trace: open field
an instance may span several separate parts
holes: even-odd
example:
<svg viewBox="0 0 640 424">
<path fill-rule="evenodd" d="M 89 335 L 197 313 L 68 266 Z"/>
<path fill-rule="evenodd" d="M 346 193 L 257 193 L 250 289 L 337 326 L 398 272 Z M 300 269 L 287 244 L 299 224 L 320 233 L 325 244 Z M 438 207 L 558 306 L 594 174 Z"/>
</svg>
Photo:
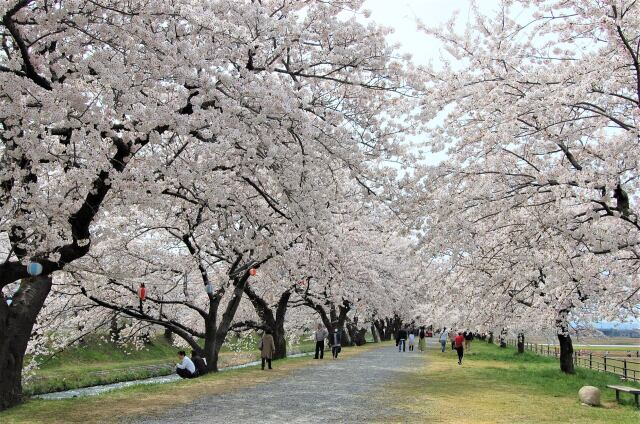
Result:
<svg viewBox="0 0 640 424">
<path fill-rule="evenodd" d="M 576 338 L 572 337 L 572 339 L 574 346 L 593 346 L 594 348 L 601 347 L 606 347 L 615 348 L 619 347 L 624 349 L 628 346 L 640 346 L 640 338 L 614 337 L 600 337 L 596 338 L 592 337 L 580 337 Z M 534 337 L 526 338 L 526 342 L 542 344 L 550 344 L 552 345 L 557 344 L 557 339 L 553 338 Z"/>
<path fill-rule="evenodd" d="M 560 372 L 557 361 L 530 353 L 518 355 L 511 348 L 503 349 L 477 341 L 473 345 L 462 366 L 458 366 L 454 352 L 441 353 L 434 348 L 430 348 L 422 366 L 404 379 L 391 384 L 380 396 L 388 401 L 392 398 L 409 412 L 417 414 L 429 422 L 444 423 L 600 423 L 636 424 L 640 421 L 640 411 L 631 406 L 631 397 L 625 397 L 625 405 L 616 405 L 614 392 L 605 388 L 607 384 L 619 384 L 620 380 L 612 375 L 581 369 L 574 375 L 565 375 Z M 594 385 L 602 389 L 604 406 L 598 408 L 582 406 L 578 400 L 577 392 L 584 385 Z M 396 417 L 396 421 L 402 421 L 403 417 Z"/>
<path fill-rule="evenodd" d="M 586 346 L 574 345 L 574 350 L 575 364 L 578 366 L 603 372 L 608 372 L 616 374 L 626 379 L 634 381 L 640 381 L 640 350 L 635 350 L 631 347 L 611 346 L 596 346 L 590 345 Z M 546 344 L 539 344 L 525 343 L 525 350 L 535 354 L 554 358 L 558 359 L 560 351 L 559 347 Z M 509 346 L 515 348 L 515 341 L 510 341 Z"/>
</svg>

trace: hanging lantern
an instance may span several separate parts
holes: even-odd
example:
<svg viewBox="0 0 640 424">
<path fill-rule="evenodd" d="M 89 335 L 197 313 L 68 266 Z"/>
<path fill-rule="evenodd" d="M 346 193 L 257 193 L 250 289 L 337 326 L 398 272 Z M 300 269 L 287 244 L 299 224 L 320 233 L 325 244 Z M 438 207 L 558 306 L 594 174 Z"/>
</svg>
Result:
<svg viewBox="0 0 640 424">
<path fill-rule="evenodd" d="M 138 291 L 138 294 L 141 301 L 144 301 L 146 296 L 146 290 L 144 282 L 143 284 L 142 282 Z"/>
<path fill-rule="evenodd" d="M 257 274 L 257 270 L 254 268 L 252 268 L 249 270 L 249 274 L 252 276 L 256 276 Z"/>
<path fill-rule="evenodd" d="M 43 270 L 43 268 L 41 264 L 37 262 L 29 262 L 27 266 L 27 273 L 32 276 L 37 276 L 41 274 Z"/>
<path fill-rule="evenodd" d="M 17 284 L 12 293 L 7 297 L 6 302 L 9 307 L 13 302 L 13 299 L 16 295 L 20 289 L 20 284 Z"/>
<path fill-rule="evenodd" d="M 211 283 L 208 283 L 205 287 L 207 295 L 208 294 L 212 294 L 213 292 L 213 287 Z"/>
</svg>

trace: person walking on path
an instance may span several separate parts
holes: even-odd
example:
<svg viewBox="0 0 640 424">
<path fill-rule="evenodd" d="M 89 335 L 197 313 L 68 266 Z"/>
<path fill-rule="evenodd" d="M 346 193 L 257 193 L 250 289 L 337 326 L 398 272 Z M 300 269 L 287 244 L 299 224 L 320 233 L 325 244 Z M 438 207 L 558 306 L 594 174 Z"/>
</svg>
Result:
<svg viewBox="0 0 640 424">
<path fill-rule="evenodd" d="M 465 338 L 464 346 L 466 351 L 470 351 L 471 342 L 473 341 L 474 337 L 473 333 L 471 331 L 467 330 L 464 334 L 464 340 Z"/>
<path fill-rule="evenodd" d="M 445 326 L 441 331 L 439 339 L 441 346 L 441 350 L 444 354 L 445 351 L 448 338 L 449 332 Z"/>
<path fill-rule="evenodd" d="M 328 331 L 321 325 L 323 324 L 318 324 L 317 329 L 314 334 L 314 338 L 316 342 L 315 351 L 315 355 L 314 359 L 323 359 L 325 338 L 326 339 L 328 335 Z"/>
<path fill-rule="evenodd" d="M 185 378 L 192 378 L 197 377 L 196 368 L 193 362 L 186 355 L 185 351 L 179 351 L 178 355 L 180 362 L 176 364 L 176 372 L 180 377 Z"/>
<path fill-rule="evenodd" d="M 338 329 L 335 329 L 333 334 L 331 335 L 332 341 L 332 355 L 334 359 L 337 359 L 339 354 L 341 350 L 341 334 Z"/>
<path fill-rule="evenodd" d="M 454 340 L 455 346 L 455 350 L 457 351 L 458 359 L 458 364 L 462 366 L 462 362 L 464 354 L 464 343 L 465 339 L 462 332 L 458 332 L 458 334 L 455 338 Z"/>
<path fill-rule="evenodd" d="M 397 334 L 397 338 L 396 343 L 398 347 L 398 351 L 400 352 L 400 351 L 404 352 L 406 351 L 406 347 L 407 331 L 406 327 L 402 327 L 398 332 Z"/>
<path fill-rule="evenodd" d="M 413 330 L 409 331 L 408 340 L 409 351 L 414 351 L 415 343 L 415 331 Z"/>
<path fill-rule="evenodd" d="M 420 351 L 420 352 L 424 352 L 426 345 L 426 341 L 425 337 L 426 335 L 424 327 L 421 327 L 418 335 L 419 337 L 418 347 Z"/>
<path fill-rule="evenodd" d="M 272 368 L 272 359 L 275 352 L 275 346 L 273 337 L 270 330 L 266 330 L 261 340 L 260 345 L 262 364 L 262 370 L 266 369 L 265 368 L 265 361 L 268 365 L 268 369 L 271 370 Z"/>
<path fill-rule="evenodd" d="M 457 334 L 457 332 L 455 331 L 450 331 L 449 333 L 449 337 L 451 344 L 451 349 L 454 350 L 455 350 L 455 338 Z"/>
</svg>

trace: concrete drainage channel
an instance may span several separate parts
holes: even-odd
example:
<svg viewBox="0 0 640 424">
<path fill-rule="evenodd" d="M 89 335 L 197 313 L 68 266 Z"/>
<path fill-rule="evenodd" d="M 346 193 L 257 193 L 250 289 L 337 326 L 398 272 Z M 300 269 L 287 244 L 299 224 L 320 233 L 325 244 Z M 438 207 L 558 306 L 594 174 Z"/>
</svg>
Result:
<svg viewBox="0 0 640 424">
<path fill-rule="evenodd" d="M 110 391 L 127 387 L 146 384 L 164 384 L 176 381 L 181 379 L 177 374 L 169 375 L 109 384 L 49 393 L 36 395 L 32 398 L 50 400 L 59 400 L 79 397 L 94 396 Z M 261 364 L 261 361 L 253 361 L 243 364 L 221 368 L 220 373 L 229 370 L 245 368 Z M 291 358 L 313 355 L 313 352 L 300 353 L 287 356 Z"/>
</svg>

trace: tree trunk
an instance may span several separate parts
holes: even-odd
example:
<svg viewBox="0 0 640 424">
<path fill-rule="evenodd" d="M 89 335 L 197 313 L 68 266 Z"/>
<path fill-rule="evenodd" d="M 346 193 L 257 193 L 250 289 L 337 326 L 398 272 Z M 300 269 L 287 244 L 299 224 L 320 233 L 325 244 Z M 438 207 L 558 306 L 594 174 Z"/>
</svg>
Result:
<svg viewBox="0 0 640 424">
<path fill-rule="evenodd" d="M 507 347 L 506 338 L 507 334 L 508 334 L 506 329 L 503 328 L 503 329 L 500 334 L 499 339 L 499 344 L 500 348 L 505 348 Z"/>
<path fill-rule="evenodd" d="M 518 334 L 517 343 L 517 350 L 518 354 L 523 354 L 525 349 L 525 338 L 524 333 L 520 333 Z"/>
<path fill-rule="evenodd" d="M 560 367 L 562 372 L 566 373 L 571 374 L 575 373 L 573 358 L 574 351 L 571 338 L 568 333 L 564 334 L 558 333 L 558 337 L 560 348 Z"/>
<path fill-rule="evenodd" d="M 380 342 L 380 338 L 375 324 L 372 321 L 371 326 L 371 330 L 370 330 L 372 334 L 373 340 L 374 343 L 378 343 Z"/>
<path fill-rule="evenodd" d="M 112 315 L 110 322 L 110 337 L 111 341 L 116 342 L 120 339 L 120 332 L 118 324 L 118 315 L 115 311 Z"/>
<path fill-rule="evenodd" d="M 354 344 L 349 333 L 345 328 L 344 326 L 342 327 L 338 327 L 339 331 L 342 335 L 341 341 L 341 345 L 344 347 L 345 346 L 349 347 L 354 345 Z"/>
<path fill-rule="evenodd" d="M 272 359 L 283 359 L 287 357 L 287 344 L 286 337 L 283 324 L 282 326 L 276 326 L 276 330 L 272 332 L 274 340 L 275 348 L 275 352 Z"/>
<path fill-rule="evenodd" d="M 378 320 L 374 320 L 373 325 L 376 329 L 379 336 L 380 340 L 385 341 L 389 340 L 386 338 L 387 334 L 385 323 L 385 319 L 376 319 Z"/>
<path fill-rule="evenodd" d="M 16 405 L 22 401 L 22 371 L 25 352 L 37 317 L 52 286 L 52 276 L 41 276 L 22 280 L 20 290 L 15 294 L 11 306 L 7 305 L 4 297 L 0 295 L 0 377 L 0 411 Z"/>
<path fill-rule="evenodd" d="M 357 346 L 361 346 L 366 344 L 366 329 L 360 328 L 358 326 L 358 317 L 354 317 L 353 322 L 347 322 L 346 326 L 350 336 L 352 343 Z"/>
<path fill-rule="evenodd" d="M 275 351 L 273 359 L 283 359 L 287 357 L 287 348 L 286 333 L 284 327 L 284 323 L 289 300 L 291 295 L 291 291 L 287 290 L 281 294 L 280 298 L 276 306 L 275 314 L 266 301 L 257 295 L 249 285 L 245 285 L 244 292 L 251 302 L 258 316 L 262 322 L 263 326 L 271 331 L 274 339 Z"/>
<path fill-rule="evenodd" d="M 218 364 L 219 352 L 230 329 L 234 318 L 241 301 L 242 295 L 248 279 L 250 275 L 247 271 L 242 278 L 238 278 L 234 279 L 233 287 L 233 291 L 216 331 L 215 337 L 215 341 L 213 344 L 214 352 L 211 356 L 211 364 L 208 364 L 208 369 L 214 371 L 218 371 Z M 217 313 L 212 315 L 210 311 L 209 317 L 215 317 Z M 216 301 L 216 313 L 217 309 L 218 301 Z"/>
<path fill-rule="evenodd" d="M 214 299 L 210 301 L 208 318 L 206 318 L 205 325 L 205 340 L 203 356 L 206 360 L 208 372 L 218 372 L 218 362 L 219 350 L 216 348 L 218 344 L 216 327 L 217 311 L 220 300 Z"/>
<path fill-rule="evenodd" d="M 391 340 L 396 338 L 396 334 L 400 329 L 402 325 L 402 321 L 398 315 L 394 315 L 394 317 L 392 318 L 387 318 L 387 328 L 386 330 L 387 332 L 385 340 Z"/>
<path fill-rule="evenodd" d="M 341 346 L 353 346 L 354 342 L 348 330 L 347 325 L 347 315 L 351 308 L 349 303 L 346 300 L 342 302 L 342 304 L 338 305 L 338 312 L 336 316 L 336 309 L 332 303 L 331 312 L 332 319 L 335 323 L 333 328 L 338 328 L 342 335 Z"/>
<path fill-rule="evenodd" d="M 488 335 L 489 333 L 488 342 L 489 344 L 493 344 L 494 342 L 494 336 L 493 332 L 489 332 Z"/>
<path fill-rule="evenodd" d="M 174 343 L 173 342 L 173 331 L 169 328 L 165 328 L 163 334 L 164 339 L 170 344 Z"/>
</svg>

